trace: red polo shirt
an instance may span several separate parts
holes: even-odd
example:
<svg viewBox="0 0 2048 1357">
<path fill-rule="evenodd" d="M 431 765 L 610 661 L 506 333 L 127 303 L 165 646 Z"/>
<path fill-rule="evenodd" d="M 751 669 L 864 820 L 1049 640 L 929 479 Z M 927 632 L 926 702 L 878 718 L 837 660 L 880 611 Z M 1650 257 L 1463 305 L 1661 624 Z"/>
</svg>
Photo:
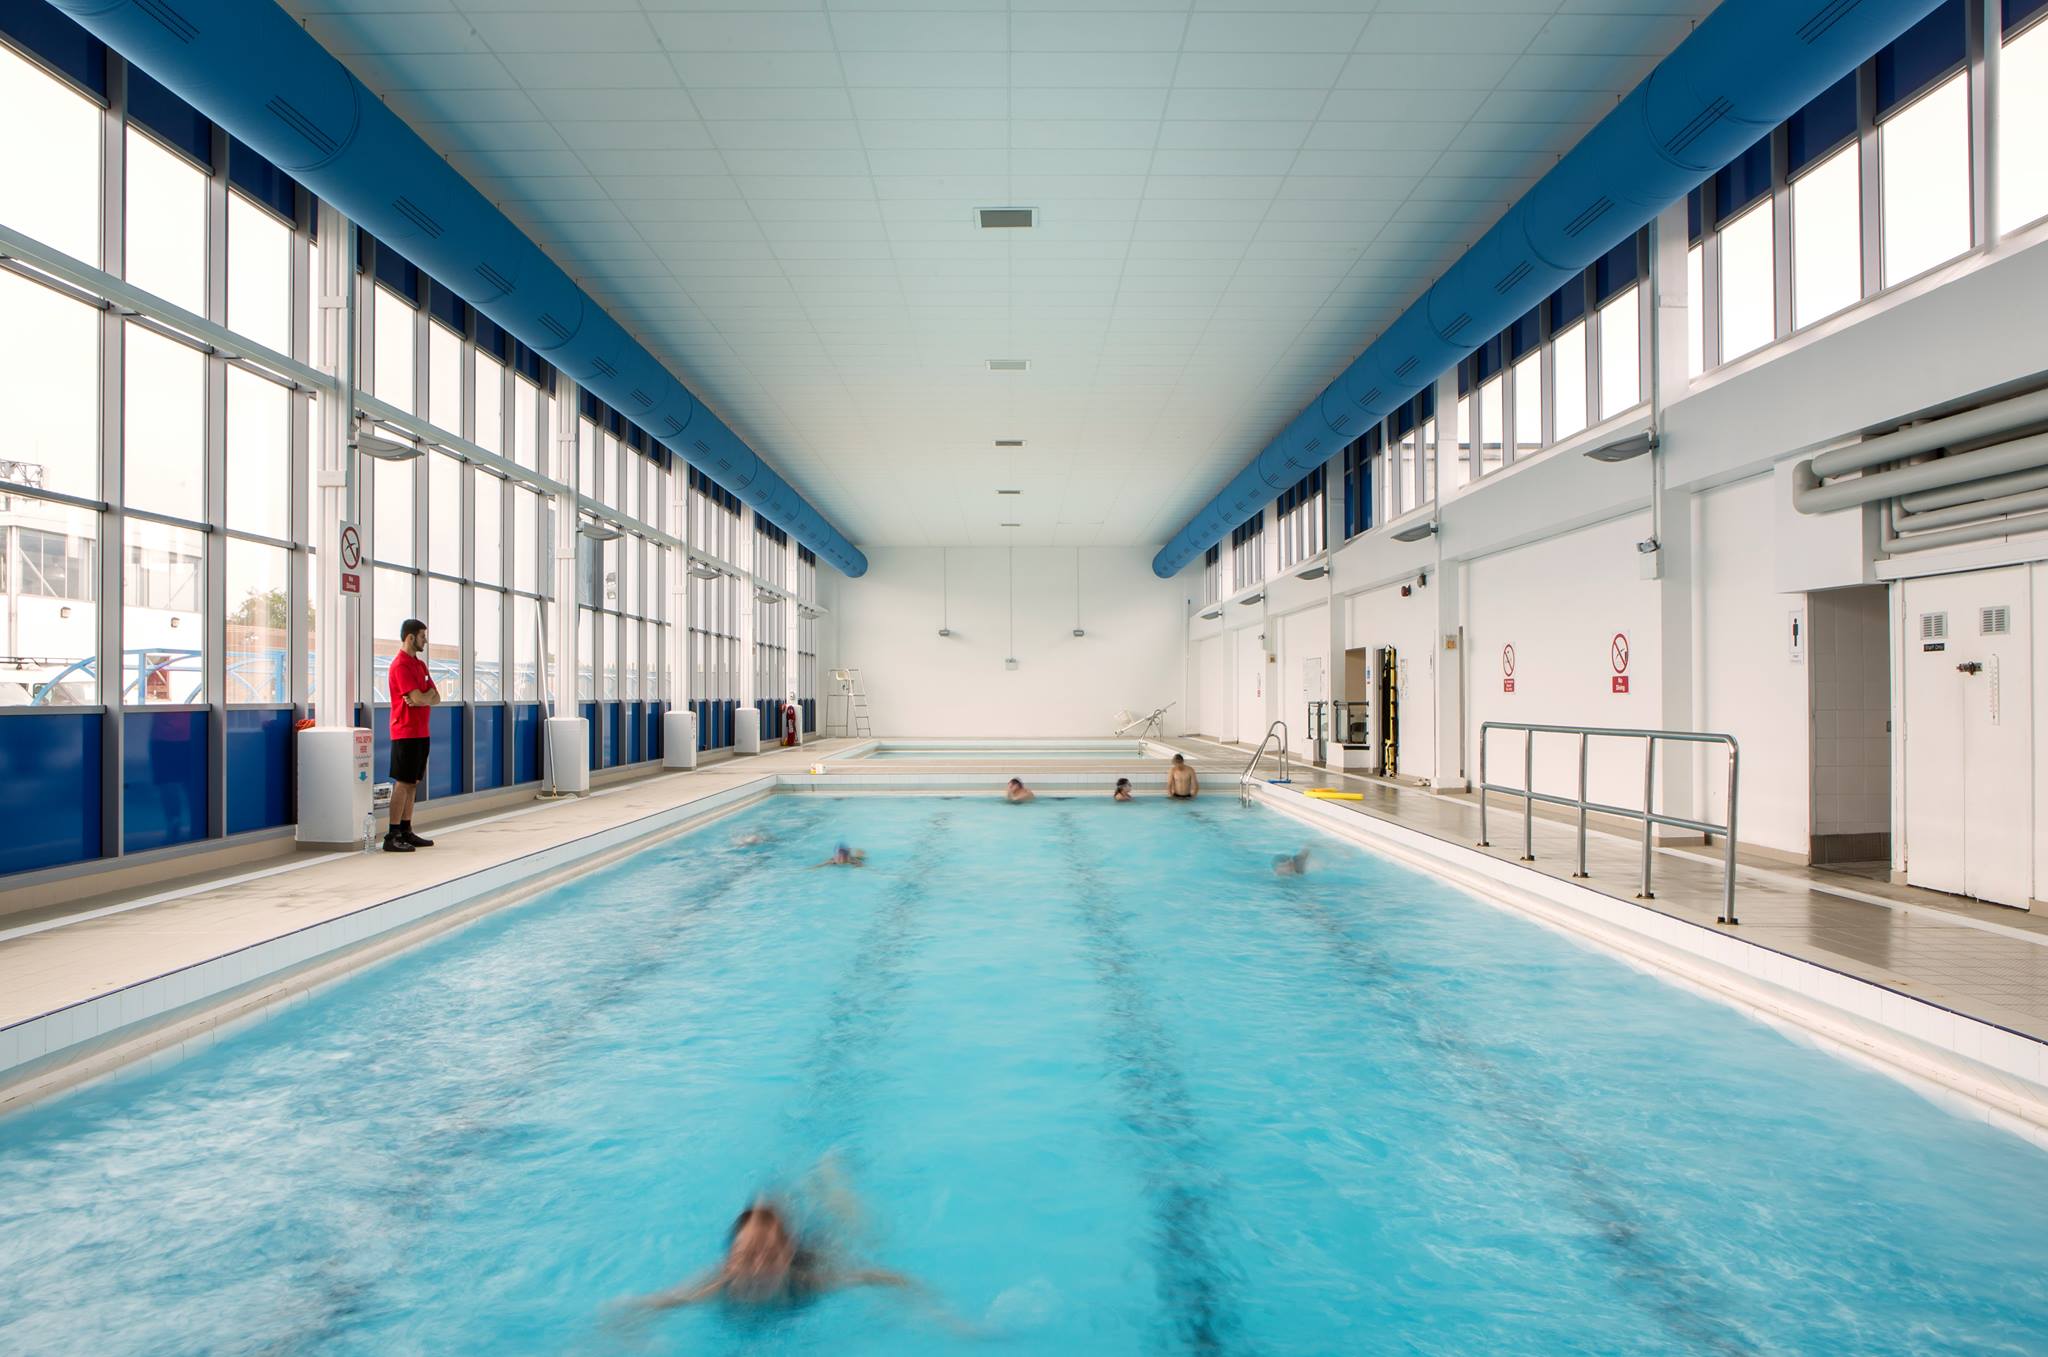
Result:
<svg viewBox="0 0 2048 1357">
<path fill-rule="evenodd" d="M 426 666 L 417 656 L 401 650 L 393 659 L 389 672 L 389 685 L 392 708 L 390 724 L 392 739 L 425 738 L 429 736 L 429 707 L 408 705 L 403 701 L 406 694 L 435 688 Z"/>
</svg>

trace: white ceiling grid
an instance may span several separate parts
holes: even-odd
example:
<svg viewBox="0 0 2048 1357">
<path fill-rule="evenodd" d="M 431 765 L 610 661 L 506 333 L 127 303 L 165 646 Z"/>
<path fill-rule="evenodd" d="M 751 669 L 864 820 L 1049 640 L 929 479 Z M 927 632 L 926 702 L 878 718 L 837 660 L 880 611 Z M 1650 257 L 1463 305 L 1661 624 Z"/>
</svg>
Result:
<svg viewBox="0 0 2048 1357">
<path fill-rule="evenodd" d="M 863 0 L 284 0 L 288 8 L 858 543 L 1149 545 L 1164 540 L 1713 7 L 1708 0 Z M 972 210 L 1011 204 L 1040 209 L 1037 229 L 982 231 Z M 987 372 L 997 357 L 1029 358 L 1028 373 Z M 1022 452 L 994 450 L 997 438 L 1026 438 Z"/>
</svg>

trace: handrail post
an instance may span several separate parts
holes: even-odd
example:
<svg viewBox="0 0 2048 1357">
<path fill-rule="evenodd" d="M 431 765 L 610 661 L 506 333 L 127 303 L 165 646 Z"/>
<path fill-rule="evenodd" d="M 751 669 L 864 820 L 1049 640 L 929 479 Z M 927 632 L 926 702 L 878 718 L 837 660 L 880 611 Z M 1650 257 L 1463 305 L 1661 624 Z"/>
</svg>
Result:
<svg viewBox="0 0 2048 1357">
<path fill-rule="evenodd" d="M 1654 852 L 1654 809 L 1653 802 L 1657 736 L 1648 735 L 1645 742 L 1644 804 L 1641 879 L 1641 888 L 1637 899 L 1655 899 L 1652 887 L 1652 864 Z"/>
<path fill-rule="evenodd" d="M 1489 847 L 1487 819 L 1487 809 L 1489 797 L 1487 769 L 1487 735 L 1491 723 L 1482 723 L 1479 734 L 1479 802 L 1481 835 L 1477 847 Z"/>
<path fill-rule="evenodd" d="M 1578 868 L 1574 876 L 1581 879 L 1589 878 L 1587 862 L 1588 792 L 1588 735 L 1583 729 L 1579 735 L 1579 782 L 1577 828 Z"/>
<path fill-rule="evenodd" d="M 1533 742 L 1535 733 L 1533 729 L 1525 732 L 1525 850 L 1521 861 L 1534 861 L 1533 845 Z"/>
<path fill-rule="evenodd" d="M 1728 779 L 1725 835 L 1726 839 L 1724 869 L 1724 903 L 1723 916 L 1717 921 L 1730 926 L 1738 925 L 1735 906 L 1736 871 L 1737 776 L 1739 749 L 1731 738 L 1728 745 Z"/>
</svg>

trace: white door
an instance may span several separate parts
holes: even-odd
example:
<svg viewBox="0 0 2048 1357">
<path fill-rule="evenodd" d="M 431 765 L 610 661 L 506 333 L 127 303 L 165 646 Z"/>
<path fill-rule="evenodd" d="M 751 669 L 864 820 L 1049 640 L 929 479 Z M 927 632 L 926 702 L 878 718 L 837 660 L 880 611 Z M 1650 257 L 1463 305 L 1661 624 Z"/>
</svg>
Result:
<svg viewBox="0 0 2048 1357">
<path fill-rule="evenodd" d="M 1248 626 L 1234 633 L 1237 659 L 1236 684 L 1237 741 L 1249 744 L 1261 740 L 1267 729 L 1265 684 L 1267 667 L 1265 645 L 1257 626 Z"/>
<path fill-rule="evenodd" d="M 1234 657 L 1230 635 L 1225 634 L 1202 640 L 1199 645 L 1200 685 L 1200 717 L 1198 730 L 1218 740 L 1229 741 L 1235 737 L 1235 696 L 1233 687 Z"/>
<path fill-rule="evenodd" d="M 2020 567 L 1909 580 L 1904 584 L 1904 781 L 1907 878 L 1912 884 L 2026 909 L 2031 892 L 2033 822 L 2030 603 L 2028 572 Z"/>
</svg>

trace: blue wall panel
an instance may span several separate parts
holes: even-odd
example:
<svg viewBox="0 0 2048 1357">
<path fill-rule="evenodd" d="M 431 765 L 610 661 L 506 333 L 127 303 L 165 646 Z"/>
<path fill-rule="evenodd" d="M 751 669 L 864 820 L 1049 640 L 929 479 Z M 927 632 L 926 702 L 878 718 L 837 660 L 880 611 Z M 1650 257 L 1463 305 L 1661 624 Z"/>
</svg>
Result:
<svg viewBox="0 0 2048 1357">
<path fill-rule="evenodd" d="M 647 760 L 657 760 L 664 757 L 663 736 L 663 719 L 666 709 L 663 703 L 649 703 L 646 708 L 645 719 L 646 736 L 643 746 Z"/>
<path fill-rule="evenodd" d="M 124 851 L 134 853 L 196 841 L 207 837 L 207 794 L 209 770 L 208 711 L 140 711 L 124 712 L 123 789 Z"/>
<path fill-rule="evenodd" d="M 0 803 L 7 832 L 0 834 L 0 873 L 13 873 L 97 858 L 100 854 L 102 830 L 101 799 L 102 713 L 94 711 L 12 716 L 0 721 Z"/>
<path fill-rule="evenodd" d="M 601 740 L 602 725 L 598 704 L 591 702 L 581 704 L 581 714 L 587 725 L 589 767 L 594 770 L 603 767 Z"/>
<path fill-rule="evenodd" d="M 470 708 L 475 725 L 475 772 L 474 789 L 480 792 L 504 786 L 505 763 L 503 741 L 507 708 L 500 704 L 484 704 Z"/>
<path fill-rule="evenodd" d="M 429 759 L 425 791 L 427 797 L 444 797 L 456 795 L 467 790 L 464 778 L 468 756 L 464 740 L 466 729 L 466 709 L 460 705 L 450 704 L 433 707 L 429 714 L 430 736 Z"/>
<path fill-rule="evenodd" d="M 230 708 L 226 715 L 226 831 L 231 834 L 291 824 L 295 714 L 290 709 L 276 710 Z"/>
<path fill-rule="evenodd" d="M 538 781 L 542 774 L 541 742 L 544 728 L 544 718 L 540 704 L 519 704 L 513 710 L 512 766 L 511 777 L 515 785 Z"/>
<path fill-rule="evenodd" d="M 606 727 L 605 744 L 605 767 L 618 766 L 626 761 L 624 742 L 624 711 L 622 702 L 606 703 L 605 718 Z"/>
</svg>

